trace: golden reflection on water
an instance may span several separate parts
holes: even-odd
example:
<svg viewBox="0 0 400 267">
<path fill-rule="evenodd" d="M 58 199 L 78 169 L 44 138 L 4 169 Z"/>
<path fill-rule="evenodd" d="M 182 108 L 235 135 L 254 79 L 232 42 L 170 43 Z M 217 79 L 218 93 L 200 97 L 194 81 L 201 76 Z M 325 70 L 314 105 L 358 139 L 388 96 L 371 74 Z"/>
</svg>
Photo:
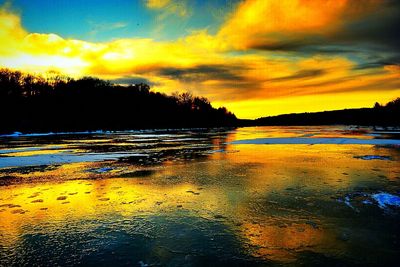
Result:
<svg viewBox="0 0 400 267">
<path fill-rule="evenodd" d="M 102 219 L 107 220 L 108 214 L 117 214 L 124 217 L 144 215 L 170 214 L 183 211 L 194 216 L 219 222 L 229 227 L 239 239 L 244 241 L 243 246 L 252 255 L 260 258 L 281 261 L 290 261 L 295 259 L 295 253 L 302 250 L 333 251 L 343 249 L 343 242 L 336 239 L 333 227 L 315 227 L 315 221 L 323 225 L 329 222 L 318 214 L 301 214 L 301 210 L 278 210 L 274 208 L 278 203 L 267 199 L 272 196 L 290 198 L 293 190 L 307 189 L 327 201 L 335 191 L 349 188 L 376 181 L 376 179 L 398 181 L 400 169 L 395 161 L 368 161 L 355 158 L 355 156 L 376 154 L 389 156 L 394 159 L 398 159 L 398 151 L 375 146 L 339 145 L 230 145 L 224 142 L 236 139 L 247 139 L 266 136 L 260 131 L 246 129 L 237 133 L 232 133 L 222 142 L 217 138 L 212 140 L 215 147 L 225 148 L 226 152 L 209 154 L 206 160 L 182 162 L 166 161 L 162 165 L 149 167 L 139 167 L 121 163 L 105 162 L 96 163 L 90 162 L 65 164 L 53 169 L 18 174 L 19 178 L 34 180 L 46 179 L 38 183 L 24 183 L 1 187 L 0 206 L 0 246 L 9 247 L 15 245 L 26 226 L 34 227 L 43 224 L 65 225 L 69 220 Z M 116 178 L 118 175 L 137 170 L 145 168 L 153 170 L 147 177 Z M 105 174 L 95 174 L 86 170 L 110 165 L 116 167 Z M 253 203 L 261 199 L 260 209 Z M 271 130 L 270 137 L 275 137 L 278 133 Z M 306 202 L 311 206 L 316 205 L 305 197 Z M 292 131 L 282 135 L 293 136 Z M 306 222 L 313 219 L 313 223 Z"/>
<path fill-rule="evenodd" d="M 216 160 L 225 160 L 234 166 L 240 166 L 244 165 L 248 167 L 247 174 L 251 173 L 251 179 L 246 179 L 246 188 L 256 188 L 261 186 L 270 186 L 276 189 L 283 189 L 288 186 L 295 186 L 297 185 L 330 189 L 330 186 L 345 188 L 356 184 L 367 179 L 375 180 L 378 175 L 383 175 L 389 179 L 396 180 L 399 176 L 399 167 L 396 160 L 399 156 L 398 151 L 367 145 L 360 146 L 354 145 L 244 145 L 230 146 L 230 149 L 237 149 L 239 153 L 217 153 L 211 156 Z M 392 157 L 393 161 L 377 160 L 371 161 L 354 158 L 362 155 L 378 155 Z"/>
<path fill-rule="evenodd" d="M 267 138 L 280 138 L 301 137 L 320 138 L 324 137 L 329 138 L 339 138 L 344 137 L 348 138 L 371 139 L 374 137 L 366 134 L 369 132 L 365 129 L 345 130 L 340 126 L 336 127 L 332 126 L 328 127 L 322 126 L 309 126 L 305 127 L 301 126 L 283 127 L 276 127 L 272 126 L 270 127 L 248 127 L 242 128 L 238 131 L 232 131 L 228 137 L 229 141 L 246 139 Z"/>
<path fill-rule="evenodd" d="M 309 249 L 327 241 L 327 239 L 325 231 L 321 229 L 315 229 L 311 226 L 307 224 L 293 224 L 288 226 L 276 225 L 261 225 L 258 223 L 244 223 L 241 229 L 243 236 L 247 238 L 252 246 L 257 247 L 253 252 L 254 256 L 257 256 L 266 259 L 282 261 L 291 261 L 295 259 L 294 252 L 304 249 Z"/>
<path fill-rule="evenodd" d="M 225 202 L 219 193 L 212 190 L 204 192 L 195 185 L 187 183 L 171 186 L 164 186 L 152 184 L 146 181 L 139 181 L 116 178 L 118 179 L 94 180 L 84 180 L 68 181 L 61 183 L 51 183 L 32 185 L 24 184 L 3 188 L 0 201 L 0 234 L 1 238 L 0 245 L 10 245 L 11 239 L 15 242 L 20 233 L 21 228 L 27 225 L 39 225 L 45 222 L 60 223 L 70 220 L 77 220 L 103 218 L 109 213 L 115 213 L 125 216 L 133 216 L 139 214 L 155 214 L 163 212 L 173 212 L 181 209 L 192 211 L 198 216 L 211 217 L 213 212 Z"/>
<path fill-rule="evenodd" d="M 251 253 L 258 257 L 275 260 L 286 261 L 291 260 L 294 256 L 292 251 L 321 244 L 325 234 L 322 229 L 315 229 L 311 226 L 306 224 L 283 225 L 261 225 L 259 218 L 254 222 L 255 218 L 244 216 L 250 212 L 234 213 L 229 205 L 228 195 L 216 187 L 204 189 L 196 185 L 187 183 L 170 186 L 163 186 L 144 181 L 134 181 L 126 179 L 108 179 L 106 180 L 83 180 L 69 181 L 62 183 L 51 183 L 36 185 L 23 185 L 11 186 L 2 192 L 0 210 L 0 245 L 6 247 L 15 245 L 27 225 L 33 228 L 45 224 L 63 225 L 72 220 L 101 219 L 112 213 L 126 217 L 147 214 L 173 213 L 179 210 L 184 210 L 196 216 L 210 220 L 215 219 L 222 219 L 224 223 L 235 230 L 241 239 L 245 239 L 248 245 L 258 247 Z M 236 210 L 240 210 L 245 207 L 236 206 Z"/>
</svg>

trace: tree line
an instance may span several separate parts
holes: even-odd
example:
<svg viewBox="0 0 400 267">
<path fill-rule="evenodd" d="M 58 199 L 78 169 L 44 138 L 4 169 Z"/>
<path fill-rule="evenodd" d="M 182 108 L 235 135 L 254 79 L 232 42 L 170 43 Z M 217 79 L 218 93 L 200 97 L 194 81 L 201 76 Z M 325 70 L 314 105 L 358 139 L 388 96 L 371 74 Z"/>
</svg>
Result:
<svg viewBox="0 0 400 267">
<path fill-rule="evenodd" d="M 207 98 L 194 96 L 190 93 L 176 93 L 170 96 L 162 93 L 151 91 L 149 85 L 142 83 L 125 86 L 117 85 L 101 79 L 90 77 L 75 79 L 54 73 L 46 77 L 24 73 L 8 69 L 0 69 L 0 109 L 1 115 L 0 132 L 22 131 L 26 132 L 49 131 L 112 130 L 136 129 L 141 128 L 168 128 L 232 126 L 238 122 L 236 116 L 224 107 L 214 108 Z"/>
<path fill-rule="evenodd" d="M 381 126 L 400 126 L 400 98 L 397 98 L 383 105 L 376 102 L 373 108 L 369 108 L 349 109 L 329 111 L 306 113 L 287 114 L 275 116 L 259 118 L 252 122 L 247 122 L 247 124 L 258 125 L 331 125 L 335 124 L 350 125 Z"/>
</svg>

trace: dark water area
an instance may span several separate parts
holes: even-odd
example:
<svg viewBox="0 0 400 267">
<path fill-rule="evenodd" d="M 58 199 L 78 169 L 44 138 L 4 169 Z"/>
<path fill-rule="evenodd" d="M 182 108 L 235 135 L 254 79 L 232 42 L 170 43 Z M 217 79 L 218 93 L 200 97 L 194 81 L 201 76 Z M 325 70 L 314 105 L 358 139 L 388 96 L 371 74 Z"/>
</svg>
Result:
<svg viewBox="0 0 400 267">
<path fill-rule="evenodd" d="M 207 129 L 46 134 L 20 134 L 0 136 L 0 266 L 276 266 L 397 266 L 400 249 L 400 133 L 395 131 L 377 131 L 372 128 L 329 126 L 313 127 L 256 127 Z"/>
</svg>

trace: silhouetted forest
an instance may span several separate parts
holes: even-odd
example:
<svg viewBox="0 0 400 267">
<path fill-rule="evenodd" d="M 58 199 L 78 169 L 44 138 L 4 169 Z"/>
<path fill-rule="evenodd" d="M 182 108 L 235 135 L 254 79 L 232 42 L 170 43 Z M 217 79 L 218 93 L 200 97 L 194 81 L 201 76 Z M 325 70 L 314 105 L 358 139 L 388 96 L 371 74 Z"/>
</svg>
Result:
<svg viewBox="0 0 400 267">
<path fill-rule="evenodd" d="M 157 92 L 152 92 L 149 86 L 143 83 L 126 86 L 116 85 L 100 79 L 89 77 L 74 79 L 60 75 L 53 74 L 46 78 L 7 69 L 0 69 L 0 133 L 7 133 L 16 131 L 29 132 L 105 130 L 117 130 L 151 128 L 213 127 L 228 126 L 295 125 L 330 125 L 334 124 L 355 125 L 361 125 L 400 126 L 400 97 L 384 105 L 377 104 L 372 108 L 349 109 L 309 113 L 287 114 L 261 118 L 254 120 L 240 120 L 225 108 L 213 108 L 209 100 L 203 97 L 194 96 L 190 93 L 176 93 L 171 96 Z"/>
<path fill-rule="evenodd" d="M 77 80 L 67 77 L 54 74 L 46 78 L 23 73 L 7 69 L 0 69 L 0 109 L 1 115 L 0 132 L 11 132 L 15 131 L 32 132 L 55 131 L 104 130 L 116 130 L 146 128 L 208 127 L 237 125 L 236 116 L 223 107 L 217 109 L 212 107 L 209 101 L 203 97 L 196 97 L 189 93 L 175 94 L 171 96 L 150 91 L 150 87 L 144 83 L 127 86 L 116 85 L 100 79 L 89 77 L 85 77 Z"/>
<path fill-rule="evenodd" d="M 328 125 L 337 124 L 350 125 L 383 126 L 400 126 L 400 97 L 394 100 L 389 102 L 385 105 L 382 105 L 376 102 L 373 108 L 348 109 L 340 110 L 309 113 L 288 114 L 261 118 L 257 119 L 253 122 L 247 122 L 247 124 L 260 125 Z"/>
</svg>

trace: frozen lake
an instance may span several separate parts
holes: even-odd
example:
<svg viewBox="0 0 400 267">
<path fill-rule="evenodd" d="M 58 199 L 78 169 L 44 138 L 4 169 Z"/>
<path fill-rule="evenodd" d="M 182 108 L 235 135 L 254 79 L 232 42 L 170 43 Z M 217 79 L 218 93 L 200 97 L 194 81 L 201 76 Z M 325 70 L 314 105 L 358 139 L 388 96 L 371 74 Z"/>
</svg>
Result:
<svg viewBox="0 0 400 267">
<path fill-rule="evenodd" d="M 370 128 L 329 126 L 311 127 L 249 127 L 233 129 L 218 129 L 174 130 L 46 134 L 16 134 L 0 136 L 0 266 L 65 265 L 106 266 L 375 266 L 397 266 L 400 247 L 400 132 L 392 130 L 378 131 Z"/>
</svg>

